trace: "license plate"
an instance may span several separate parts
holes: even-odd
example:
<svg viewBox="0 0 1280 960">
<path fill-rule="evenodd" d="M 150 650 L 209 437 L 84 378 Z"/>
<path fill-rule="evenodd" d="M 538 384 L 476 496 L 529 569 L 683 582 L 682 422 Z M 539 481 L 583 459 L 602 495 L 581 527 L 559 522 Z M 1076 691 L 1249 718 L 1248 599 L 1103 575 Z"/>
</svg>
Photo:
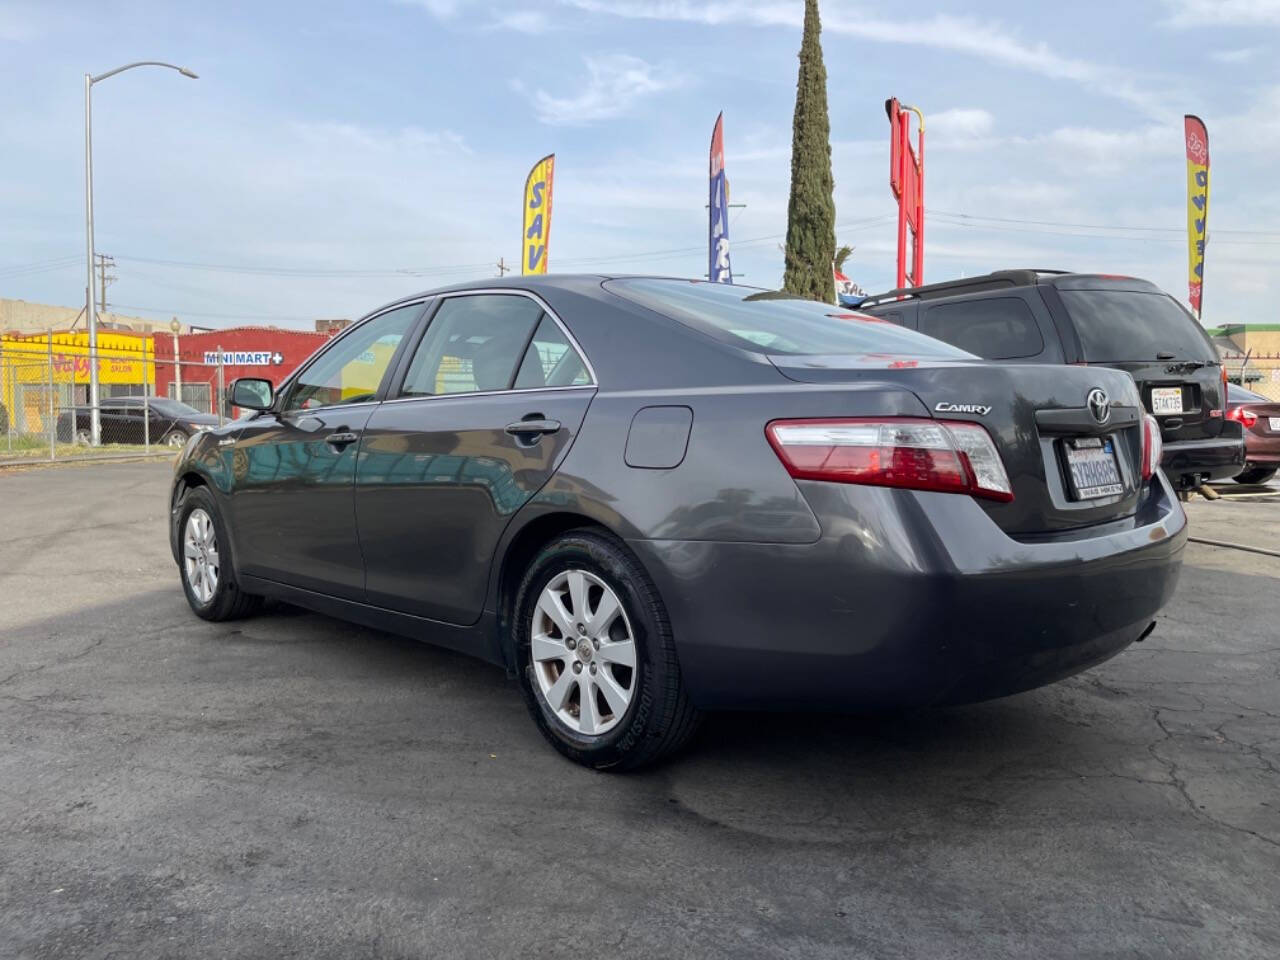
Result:
<svg viewBox="0 0 1280 960">
<path fill-rule="evenodd" d="M 1179 414 L 1183 413 L 1182 400 L 1182 387 L 1169 387 L 1167 388 L 1153 388 L 1151 395 L 1151 412 L 1156 415 L 1169 414 Z"/>
<path fill-rule="evenodd" d="M 1108 439 L 1085 438 L 1066 442 L 1066 457 L 1071 480 L 1078 499 L 1092 499 L 1118 495 L 1124 492 L 1112 441 Z"/>
<path fill-rule="evenodd" d="M 1269 417 L 1269 427 L 1272 432 L 1280 432 L 1280 417 Z"/>
</svg>

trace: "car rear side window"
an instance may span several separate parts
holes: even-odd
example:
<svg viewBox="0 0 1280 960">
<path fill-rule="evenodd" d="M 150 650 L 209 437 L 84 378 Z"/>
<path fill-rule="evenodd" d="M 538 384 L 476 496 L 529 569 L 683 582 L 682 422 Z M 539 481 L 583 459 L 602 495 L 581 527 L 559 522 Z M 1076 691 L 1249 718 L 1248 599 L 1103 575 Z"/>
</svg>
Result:
<svg viewBox="0 0 1280 960">
<path fill-rule="evenodd" d="M 781 293 L 728 284 L 664 279 L 633 278 L 605 281 L 604 288 L 624 298 L 673 319 L 729 345 L 768 354 L 801 355 L 841 355 L 890 354 L 925 358 L 972 359 L 972 355 L 942 342 L 877 318 L 832 305 Z"/>
<path fill-rule="evenodd" d="M 1070 317 L 1078 331 L 1086 361 L 1094 362 L 1176 360 L 1216 363 L 1220 357 L 1197 321 L 1168 294 L 1117 290 L 1061 290 L 1060 294 Z"/>
<path fill-rule="evenodd" d="M 591 380 L 584 361 L 570 343 L 555 321 L 549 316 L 544 314 L 522 360 L 514 385 L 516 389 L 534 389 L 544 387 L 578 386 L 590 384 Z"/>
<path fill-rule="evenodd" d="M 920 331 L 987 359 L 1003 360 L 1038 356 L 1044 349 L 1044 341 L 1034 316 L 1023 299 L 1015 297 L 1001 297 L 941 304 L 928 308 L 920 321 Z"/>
<path fill-rule="evenodd" d="M 530 337 L 543 315 L 541 305 L 526 296 L 502 294 L 476 294 L 448 298 L 442 303 L 418 346 L 405 378 L 401 396 L 411 397 L 504 390 L 509 389 L 530 341 Z"/>
</svg>

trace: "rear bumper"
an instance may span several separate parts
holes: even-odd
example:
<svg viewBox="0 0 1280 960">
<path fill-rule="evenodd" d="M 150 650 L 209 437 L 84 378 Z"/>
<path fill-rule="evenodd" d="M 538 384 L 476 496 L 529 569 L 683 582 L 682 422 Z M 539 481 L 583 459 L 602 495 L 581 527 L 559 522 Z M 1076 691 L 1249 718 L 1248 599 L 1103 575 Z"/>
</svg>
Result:
<svg viewBox="0 0 1280 960">
<path fill-rule="evenodd" d="M 883 709 L 981 700 L 1036 687 L 1070 675 L 1114 655 L 1141 635 L 1175 589 L 1186 537 L 1186 517 L 1163 477 L 1135 517 L 1033 544 L 1007 538 L 972 499 L 959 496 L 808 482 L 800 484 L 822 524 L 822 537 L 810 545 L 784 545 L 674 541 L 631 541 L 667 601 L 684 677 L 695 703 L 705 708 Z"/>
<path fill-rule="evenodd" d="M 1280 465 L 1280 435 L 1260 435 L 1251 431 L 1245 434 L 1246 440 L 1246 463 L 1250 466 L 1274 467 Z"/>
<path fill-rule="evenodd" d="M 1201 479 L 1218 480 L 1232 478 L 1244 468 L 1246 456 L 1244 439 L 1238 423 L 1227 421 L 1223 426 L 1228 435 L 1209 439 L 1166 442 L 1160 465 L 1176 485 L 1182 477 L 1194 474 Z"/>
</svg>

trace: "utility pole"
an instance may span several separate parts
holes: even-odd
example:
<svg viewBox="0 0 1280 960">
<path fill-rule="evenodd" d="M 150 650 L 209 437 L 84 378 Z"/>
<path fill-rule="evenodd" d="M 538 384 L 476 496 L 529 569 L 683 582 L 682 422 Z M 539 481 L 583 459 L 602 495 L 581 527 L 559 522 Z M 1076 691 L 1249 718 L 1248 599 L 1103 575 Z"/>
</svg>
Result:
<svg viewBox="0 0 1280 960">
<path fill-rule="evenodd" d="M 115 268 L 114 259 L 107 254 L 95 254 L 99 275 L 99 288 L 98 307 L 102 312 L 106 312 L 107 305 L 106 290 L 108 283 L 116 281 L 117 277 L 113 275 L 108 276 L 106 272 L 109 267 Z"/>
<path fill-rule="evenodd" d="M 500 278 L 504 276 L 506 272 L 510 272 L 513 268 L 506 265 L 503 257 L 500 257 L 496 265 L 499 272 L 499 276 Z"/>
</svg>

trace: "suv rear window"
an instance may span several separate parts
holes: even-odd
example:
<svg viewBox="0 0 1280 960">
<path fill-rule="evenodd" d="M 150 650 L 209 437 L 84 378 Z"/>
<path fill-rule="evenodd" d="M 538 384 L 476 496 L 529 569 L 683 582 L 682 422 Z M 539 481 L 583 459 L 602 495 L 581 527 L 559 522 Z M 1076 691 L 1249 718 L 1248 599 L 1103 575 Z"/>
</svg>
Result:
<svg viewBox="0 0 1280 960">
<path fill-rule="evenodd" d="M 624 298 L 669 317 L 729 345 L 760 353 L 794 355 L 889 354 L 948 359 L 973 359 L 973 355 L 912 330 L 836 306 L 781 293 L 728 284 L 664 279 L 631 278 L 605 281 L 604 288 Z"/>
<path fill-rule="evenodd" d="M 1167 294 L 1109 290 L 1061 290 L 1060 295 L 1079 334 L 1085 360 L 1090 362 L 1151 361 L 1164 358 L 1215 363 L 1219 361 L 1218 354 L 1197 321 Z"/>
<path fill-rule="evenodd" d="M 987 359 L 1003 360 L 1038 356 L 1044 349 L 1044 341 L 1034 317 L 1024 301 L 1014 296 L 990 299 L 979 299 L 937 305 L 926 309 L 920 321 L 920 331 Z"/>
</svg>

